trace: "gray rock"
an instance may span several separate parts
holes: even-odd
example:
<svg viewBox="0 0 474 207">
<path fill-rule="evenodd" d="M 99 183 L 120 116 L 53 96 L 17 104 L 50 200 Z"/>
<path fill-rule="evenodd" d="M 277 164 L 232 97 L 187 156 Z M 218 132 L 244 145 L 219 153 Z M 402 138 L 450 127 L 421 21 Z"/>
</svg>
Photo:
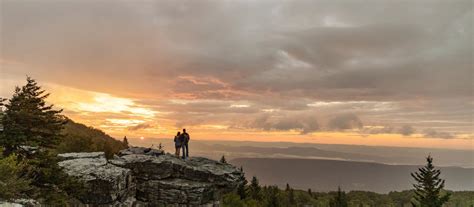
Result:
<svg viewBox="0 0 474 207">
<path fill-rule="evenodd" d="M 85 182 L 85 191 L 84 195 L 77 198 L 82 202 L 88 204 L 109 204 L 119 200 L 126 200 L 128 196 L 134 194 L 135 183 L 133 181 L 132 172 L 128 169 L 122 168 L 108 163 L 104 156 L 97 157 L 97 153 L 73 153 L 76 154 L 82 154 L 77 156 L 59 155 L 62 157 L 66 157 L 70 159 L 58 163 L 59 166 L 63 168 L 66 173 L 71 176 L 77 177 Z M 73 159 L 73 157 L 78 157 L 77 159 Z"/>
<path fill-rule="evenodd" d="M 139 181 L 137 188 L 137 199 L 139 200 L 148 202 L 152 205 L 165 204 L 176 204 L 201 205 L 209 203 L 216 199 L 214 189 L 211 184 L 207 183 L 191 181 L 177 178 L 177 179 L 154 180 L 146 181 Z"/>
<path fill-rule="evenodd" d="M 209 159 L 196 157 L 184 160 L 158 150 L 153 151 L 146 148 L 130 148 L 123 151 L 113 159 L 107 161 L 102 153 L 71 153 L 59 155 L 65 160 L 59 163 L 69 175 L 78 177 L 86 182 L 86 195 L 78 199 L 85 204 L 97 205 L 102 204 L 125 206 L 135 205 L 142 206 L 219 206 L 218 201 L 221 195 L 235 190 L 245 179 L 242 172 L 230 164 L 225 164 Z"/>
<path fill-rule="evenodd" d="M 103 152 L 92 152 L 88 153 L 66 153 L 60 154 L 57 156 L 65 160 L 75 159 L 88 158 L 105 158 L 105 153 Z"/>
<path fill-rule="evenodd" d="M 132 170 L 134 174 L 137 174 L 140 179 L 151 180 L 155 179 L 180 178 L 196 181 L 213 183 L 215 185 L 221 187 L 236 188 L 235 184 L 238 184 L 243 181 L 243 173 L 232 165 L 219 162 L 205 158 L 198 157 L 194 157 L 187 160 L 183 160 L 172 155 L 168 154 L 156 157 L 144 155 L 134 154 L 132 155 L 126 155 L 109 161 L 111 163 Z"/>
<path fill-rule="evenodd" d="M 140 147 L 129 147 L 129 148 L 122 150 L 117 154 L 120 156 L 126 155 L 137 154 L 146 155 L 159 156 L 164 154 L 164 151 L 162 150 L 150 148 Z"/>
<path fill-rule="evenodd" d="M 26 199 L 22 198 L 24 199 L 16 199 L 10 202 L 6 201 L 0 201 L 0 207 L 27 207 L 38 206 L 40 205 L 36 200 L 32 199 Z"/>
</svg>

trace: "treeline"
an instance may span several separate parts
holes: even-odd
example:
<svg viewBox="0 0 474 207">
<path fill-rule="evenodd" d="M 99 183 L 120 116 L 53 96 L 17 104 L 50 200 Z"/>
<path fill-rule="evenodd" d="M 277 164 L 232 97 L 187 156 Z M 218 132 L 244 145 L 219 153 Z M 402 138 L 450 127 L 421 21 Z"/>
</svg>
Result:
<svg viewBox="0 0 474 207">
<path fill-rule="evenodd" d="M 351 191 L 346 193 L 342 191 L 324 192 L 313 192 L 309 189 L 305 191 L 293 189 L 289 190 L 279 188 L 275 186 L 261 186 L 257 196 L 248 194 L 242 198 L 238 193 L 231 193 L 224 196 L 221 202 L 224 207 L 274 207 L 279 206 L 283 207 L 290 206 L 298 206 L 329 207 L 333 206 L 362 207 L 412 207 L 411 201 L 415 194 L 413 190 L 408 190 L 400 192 L 391 192 L 387 194 L 382 194 L 365 191 Z M 449 201 L 442 206 L 445 207 L 470 207 L 474 206 L 474 192 L 470 191 L 460 191 L 456 192 L 448 191 L 451 195 Z M 336 204 L 338 198 L 341 203 Z"/>
<path fill-rule="evenodd" d="M 48 105 L 45 100 L 49 95 L 37 83 L 34 79 L 28 77 L 25 85 L 21 87 L 16 87 L 13 96 L 7 100 L 0 97 L 0 200 L 7 201 L 18 199 L 33 199 L 43 205 L 50 206 L 67 206 L 69 201 L 81 193 L 83 183 L 76 179 L 66 175 L 58 165 L 59 160 L 57 156 L 58 153 L 75 152 L 104 151 L 109 158 L 120 150 L 126 148 L 128 144 L 116 140 L 99 130 L 74 122 L 63 115 L 61 110 L 55 109 L 52 105 Z"/>
<path fill-rule="evenodd" d="M 107 158 L 110 158 L 119 151 L 128 147 L 128 142 L 122 142 L 115 139 L 98 129 L 81 124 L 68 119 L 67 123 L 66 123 L 62 132 L 64 135 L 61 141 L 56 149 L 58 153 L 75 152 L 95 152 L 100 151 L 105 152 Z"/>
<path fill-rule="evenodd" d="M 426 165 L 420 168 L 415 172 L 410 174 L 414 181 L 413 185 L 414 189 L 400 192 L 391 192 L 387 194 L 380 194 L 372 192 L 360 191 L 352 191 L 347 193 L 339 188 L 334 192 L 312 192 L 311 188 L 306 191 L 298 190 L 293 189 L 288 183 L 283 191 L 276 186 L 260 186 L 258 179 L 254 176 L 249 184 L 245 183 L 237 188 L 236 193 L 231 193 L 224 196 L 222 200 L 223 207 L 283 207 L 292 206 L 296 207 L 300 206 L 325 207 L 406 207 L 410 206 L 417 207 L 469 207 L 474 206 L 474 192 L 453 192 L 444 190 L 445 180 L 440 178 L 441 171 L 433 166 L 433 158 L 429 155 L 426 159 Z M 225 158 L 221 157 L 221 162 L 226 162 Z"/>
</svg>

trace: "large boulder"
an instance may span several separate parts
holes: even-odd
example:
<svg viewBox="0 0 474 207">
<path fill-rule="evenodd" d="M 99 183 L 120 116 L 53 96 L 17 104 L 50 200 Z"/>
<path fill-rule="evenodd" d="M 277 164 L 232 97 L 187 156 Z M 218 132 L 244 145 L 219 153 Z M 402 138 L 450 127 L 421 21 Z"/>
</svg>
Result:
<svg viewBox="0 0 474 207">
<path fill-rule="evenodd" d="M 222 194 L 233 191 L 245 180 L 243 173 L 234 166 L 205 158 L 196 157 L 184 160 L 169 154 L 164 154 L 162 150 L 134 147 L 120 152 L 115 158 L 107 161 L 101 153 L 72 153 L 59 155 L 64 159 L 60 164 L 68 174 L 78 177 L 86 182 L 88 191 L 87 196 L 78 199 L 85 204 L 115 204 L 120 203 L 124 204 L 124 200 L 134 200 L 134 204 L 149 206 L 163 205 L 168 206 L 215 206 Z"/>
<path fill-rule="evenodd" d="M 66 160 L 59 162 L 59 166 L 63 168 L 68 175 L 76 177 L 85 182 L 85 191 L 78 199 L 82 202 L 88 204 L 112 204 L 110 203 L 125 201 L 129 196 L 134 194 L 135 183 L 133 181 L 131 170 L 124 168 L 118 167 L 107 162 L 104 152 L 94 152 L 92 153 L 74 153 L 60 154 L 59 156 Z"/>
</svg>

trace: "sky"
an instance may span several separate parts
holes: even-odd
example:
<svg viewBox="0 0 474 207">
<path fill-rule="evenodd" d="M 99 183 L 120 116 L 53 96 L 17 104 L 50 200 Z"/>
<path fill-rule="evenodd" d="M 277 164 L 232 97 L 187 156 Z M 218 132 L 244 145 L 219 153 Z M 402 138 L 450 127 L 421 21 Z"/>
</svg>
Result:
<svg viewBox="0 0 474 207">
<path fill-rule="evenodd" d="M 304 142 L 319 143 L 474 149 L 473 117 L 474 113 L 473 84 L 473 2 L 469 0 L 436 1 L 374 0 L 300 0 L 296 1 L 278 0 L 205 0 L 201 1 L 167 0 L 126 1 L 114 0 L 0 0 L 0 97 L 10 97 L 15 86 L 24 84 L 27 75 L 36 79 L 51 95 L 48 101 L 65 110 L 64 114 L 76 121 L 101 129 L 117 138 L 127 136 L 131 138 L 172 137 L 180 129 L 187 128 L 192 138 L 201 139 Z"/>
</svg>

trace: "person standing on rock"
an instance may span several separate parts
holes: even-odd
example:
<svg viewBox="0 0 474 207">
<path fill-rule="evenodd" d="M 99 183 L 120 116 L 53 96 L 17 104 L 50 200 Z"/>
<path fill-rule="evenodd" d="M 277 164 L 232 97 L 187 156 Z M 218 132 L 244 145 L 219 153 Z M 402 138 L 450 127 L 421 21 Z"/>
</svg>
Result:
<svg viewBox="0 0 474 207">
<path fill-rule="evenodd" d="M 180 139 L 182 142 L 182 158 L 185 159 L 189 157 L 189 150 L 188 145 L 190 138 L 189 134 L 186 131 L 186 129 L 183 129 L 183 133 L 180 135 Z"/>
<path fill-rule="evenodd" d="M 180 132 L 177 132 L 177 134 L 174 138 L 175 146 L 175 154 L 178 158 L 180 155 L 180 149 L 182 146 L 181 136 Z"/>
</svg>

